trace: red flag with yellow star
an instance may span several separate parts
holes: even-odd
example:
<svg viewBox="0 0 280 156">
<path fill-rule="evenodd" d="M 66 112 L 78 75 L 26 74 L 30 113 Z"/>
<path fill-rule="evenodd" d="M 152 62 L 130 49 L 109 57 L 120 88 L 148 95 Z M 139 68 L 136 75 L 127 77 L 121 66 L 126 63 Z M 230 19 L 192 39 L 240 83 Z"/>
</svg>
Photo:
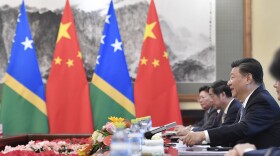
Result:
<svg viewBox="0 0 280 156">
<path fill-rule="evenodd" d="M 171 70 L 168 58 L 168 54 L 165 47 L 155 6 L 154 2 L 155 1 L 151 0 L 148 15 L 142 48 L 142 51 L 138 69 L 138 72 L 135 83 L 135 90 L 134 94 L 136 109 L 136 113 L 137 117 L 145 116 L 150 115 L 152 119 L 153 126 L 160 126 L 174 121 L 178 124 L 182 124 L 181 114 L 179 106 L 178 97 L 175 80 Z"/>
<path fill-rule="evenodd" d="M 50 133 L 66 133 L 70 134 L 79 133 L 92 133 L 93 129 L 93 125 L 90 101 L 88 81 L 87 83 L 85 71 L 83 65 L 82 57 L 79 46 L 73 17 L 69 2 L 67 0 L 61 22 L 56 43 L 55 51 L 53 56 L 53 60 L 50 72 L 48 79 L 46 91 L 46 99 L 49 121 Z"/>
</svg>

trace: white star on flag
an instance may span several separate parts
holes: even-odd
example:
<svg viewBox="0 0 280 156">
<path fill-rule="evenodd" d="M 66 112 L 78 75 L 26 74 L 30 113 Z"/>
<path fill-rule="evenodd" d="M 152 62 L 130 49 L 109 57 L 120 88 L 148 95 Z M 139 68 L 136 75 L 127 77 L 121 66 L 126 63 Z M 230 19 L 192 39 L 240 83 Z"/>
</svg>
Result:
<svg viewBox="0 0 280 156">
<path fill-rule="evenodd" d="M 104 44 L 105 44 L 104 41 L 104 37 L 105 39 L 106 35 L 102 35 L 101 39 L 101 43 Z"/>
<path fill-rule="evenodd" d="M 96 64 L 100 65 L 99 64 L 99 61 L 100 55 L 98 55 L 96 60 Z"/>
<path fill-rule="evenodd" d="M 105 22 L 108 24 L 110 24 L 109 17 L 110 19 L 111 15 L 107 15 L 106 18 Z"/>
<path fill-rule="evenodd" d="M 122 42 L 119 42 L 117 38 L 115 40 L 115 43 L 111 44 L 112 47 L 114 47 L 114 52 L 116 52 L 118 50 L 122 51 L 122 46 L 121 48 Z"/>
<path fill-rule="evenodd" d="M 34 40 L 29 40 L 28 37 L 26 37 L 24 42 L 21 42 L 22 45 L 24 45 L 24 50 L 26 50 L 28 48 L 33 49 L 32 45 L 33 41 Z"/>
</svg>

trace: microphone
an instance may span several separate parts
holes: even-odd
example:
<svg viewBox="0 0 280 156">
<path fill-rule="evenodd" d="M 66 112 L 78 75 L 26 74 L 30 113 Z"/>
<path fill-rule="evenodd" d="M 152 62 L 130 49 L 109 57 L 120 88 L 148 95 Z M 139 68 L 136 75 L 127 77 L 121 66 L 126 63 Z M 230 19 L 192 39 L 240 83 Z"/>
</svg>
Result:
<svg viewBox="0 0 280 156">
<path fill-rule="evenodd" d="M 176 126 L 176 122 L 172 122 L 172 123 L 167 124 L 160 127 L 144 133 L 145 138 L 147 139 L 151 139 L 154 134 L 164 131 L 168 129 Z"/>
</svg>

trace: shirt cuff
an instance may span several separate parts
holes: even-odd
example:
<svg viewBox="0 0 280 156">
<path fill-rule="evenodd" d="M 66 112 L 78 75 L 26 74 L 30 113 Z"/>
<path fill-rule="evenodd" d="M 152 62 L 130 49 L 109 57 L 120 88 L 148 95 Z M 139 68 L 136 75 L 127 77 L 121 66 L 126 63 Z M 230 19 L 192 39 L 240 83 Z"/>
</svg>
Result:
<svg viewBox="0 0 280 156">
<path fill-rule="evenodd" d="M 247 148 L 243 151 L 245 152 L 243 153 L 255 150 L 257 149 L 251 148 Z"/>
<path fill-rule="evenodd" d="M 207 130 L 204 130 L 205 137 L 205 141 L 208 143 L 210 143 L 210 138 Z"/>
</svg>

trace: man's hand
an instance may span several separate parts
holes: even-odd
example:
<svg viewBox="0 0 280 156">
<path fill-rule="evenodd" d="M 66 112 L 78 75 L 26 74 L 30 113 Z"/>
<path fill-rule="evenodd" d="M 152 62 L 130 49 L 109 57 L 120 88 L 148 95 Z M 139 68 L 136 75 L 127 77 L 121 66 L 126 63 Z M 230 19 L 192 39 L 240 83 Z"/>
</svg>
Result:
<svg viewBox="0 0 280 156">
<path fill-rule="evenodd" d="M 226 156 L 239 156 L 236 150 L 234 149 L 232 149 L 228 151 L 225 155 Z"/>
<path fill-rule="evenodd" d="M 185 128 L 185 126 L 181 125 L 177 125 L 176 127 L 175 125 L 174 131 L 177 131 Z"/>
<path fill-rule="evenodd" d="M 234 148 L 227 153 L 226 152 L 226 156 L 241 156 L 245 153 L 244 152 L 252 151 L 250 150 L 256 150 L 256 149 L 255 145 L 247 143 L 243 144 L 238 144 L 235 146 L 234 147 Z"/>
<path fill-rule="evenodd" d="M 180 136 L 184 136 L 191 132 L 191 128 L 193 127 L 190 126 L 186 126 L 188 127 L 181 128 L 177 130 L 177 135 Z"/>
<path fill-rule="evenodd" d="M 189 133 L 185 136 L 179 139 L 182 141 L 183 141 L 183 143 L 189 146 L 192 146 L 196 144 L 201 144 L 204 139 L 205 141 L 205 135 L 203 131 L 201 132 L 191 132 Z"/>
</svg>

